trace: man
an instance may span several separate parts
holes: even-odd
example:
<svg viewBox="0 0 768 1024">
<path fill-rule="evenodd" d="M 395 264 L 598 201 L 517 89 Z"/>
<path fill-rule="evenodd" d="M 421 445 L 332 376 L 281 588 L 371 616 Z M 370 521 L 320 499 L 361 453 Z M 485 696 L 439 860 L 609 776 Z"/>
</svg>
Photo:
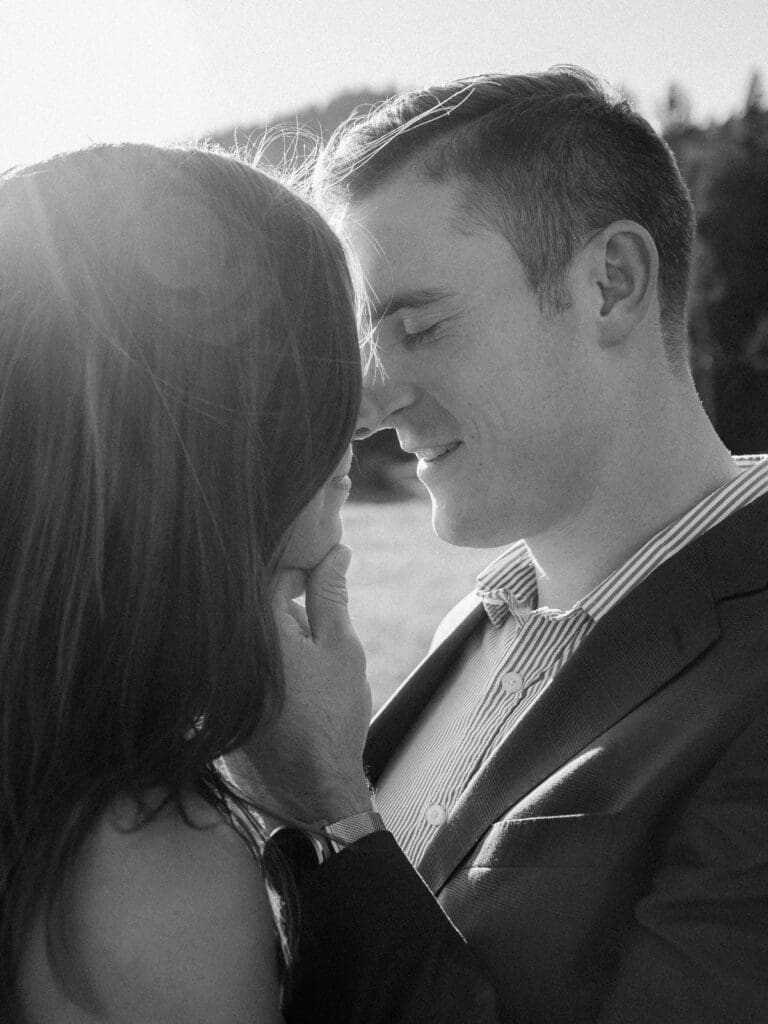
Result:
<svg viewBox="0 0 768 1024">
<path fill-rule="evenodd" d="M 450 544 L 512 547 L 480 576 L 478 590 L 448 616 L 429 655 L 373 721 L 365 759 L 383 820 L 469 946 L 466 955 L 411 881 L 389 836 L 368 836 L 309 876 L 302 889 L 311 984 L 343 985 L 366 974 L 365 942 L 410 998 L 398 1007 L 394 988 L 365 1019 L 422 1019 L 542 1022 L 754 1022 L 768 1020 L 768 461 L 731 458 L 703 413 L 687 367 L 685 306 L 694 229 L 691 203 L 669 151 L 646 123 L 579 70 L 562 69 L 539 75 L 488 77 L 399 97 L 341 132 L 320 164 L 319 180 L 358 261 L 374 338 L 359 436 L 393 426 L 431 496 L 434 528 Z M 324 804 L 324 820 L 365 818 L 368 805 L 358 786 L 356 803 Z M 412 901 L 409 948 L 397 900 L 405 889 Z M 444 950 L 419 971 L 413 961 L 442 942 Z M 494 1012 L 483 975 L 496 993 Z"/>
</svg>

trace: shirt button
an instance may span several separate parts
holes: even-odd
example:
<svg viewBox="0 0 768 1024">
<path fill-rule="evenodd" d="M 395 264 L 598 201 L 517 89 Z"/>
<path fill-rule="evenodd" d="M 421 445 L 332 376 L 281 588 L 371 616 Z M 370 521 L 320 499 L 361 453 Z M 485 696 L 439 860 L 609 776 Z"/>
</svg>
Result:
<svg viewBox="0 0 768 1024">
<path fill-rule="evenodd" d="M 505 694 L 509 695 L 517 693 L 523 689 L 524 683 L 522 676 L 516 672 L 512 671 L 505 673 L 502 677 L 501 682 L 502 688 Z"/>
<path fill-rule="evenodd" d="M 440 804 L 436 803 L 429 806 L 425 813 L 425 817 L 426 821 L 430 826 L 437 827 L 441 825 L 445 822 L 447 815 L 446 809 Z"/>
</svg>

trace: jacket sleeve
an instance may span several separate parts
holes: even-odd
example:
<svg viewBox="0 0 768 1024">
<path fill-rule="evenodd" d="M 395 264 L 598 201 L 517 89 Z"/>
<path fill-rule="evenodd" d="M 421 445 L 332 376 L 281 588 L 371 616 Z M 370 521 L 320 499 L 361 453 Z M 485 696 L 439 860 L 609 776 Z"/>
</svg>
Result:
<svg viewBox="0 0 768 1024">
<path fill-rule="evenodd" d="M 495 996 L 465 943 L 388 832 L 378 832 L 361 839 L 302 878 L 299 884 L 300 914 L 298 948 L 291 970 L 289 995 L 284 1011 L 286 1023 L 333 1021 L 337 1024 L 496 1024 Z"/>
<path fill-rule="evenodd" d="M 768 717 L 765 713 L 751 724 L 725 753 L 694 794 L 673 829 L 652 886 L 635 908 L 636 925 L 630 935 L 612 993 L 599 1016 L 599 1024 L 639 1024 L 650 1021 L 673 1021 L 680 1024 L 752 1024 L 768 1021 Z"/>
</svg>

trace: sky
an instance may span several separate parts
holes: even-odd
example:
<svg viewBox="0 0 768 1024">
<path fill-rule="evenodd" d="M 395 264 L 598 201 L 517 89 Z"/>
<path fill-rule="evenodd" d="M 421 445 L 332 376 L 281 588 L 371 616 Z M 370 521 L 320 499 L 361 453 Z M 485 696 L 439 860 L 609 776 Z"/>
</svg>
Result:
<svg viewBox="0 0 768 1024">
<path fill-rule="evenodd" d="M 760 70 L 768 93 L 768 4 L 763 0 L 632 0 L 238 0 L 0 0 L 0 169 L 94 141 L 186 141 L 226 127 L 274 121 L 302 107 L 324 103 L 343 90 L 409 88 L 489 71 L 521 72 L 542 69 L 556 63 L 579 63 L 632 94 L 641 112 L 653 121 L 670 82 L 677 81 L 692 98 L 694 120 L 722 119 L 742 107 L 751 71 Z"/>
</svg>

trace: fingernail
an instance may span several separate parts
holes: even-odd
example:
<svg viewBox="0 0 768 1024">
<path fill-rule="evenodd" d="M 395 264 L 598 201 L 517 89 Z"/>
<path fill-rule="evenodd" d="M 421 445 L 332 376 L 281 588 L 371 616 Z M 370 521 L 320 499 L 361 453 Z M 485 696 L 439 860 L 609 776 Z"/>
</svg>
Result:
<svg viewBox="0 0 768 1024">
<path fill-rule="evenodd" d="M 342 572 L 346 571 L 351 559 L 352 552 L 350 548 L 343 544 L 339 546 L 333 551 L 331 561 L 333 567 Z"/>
</svg>

